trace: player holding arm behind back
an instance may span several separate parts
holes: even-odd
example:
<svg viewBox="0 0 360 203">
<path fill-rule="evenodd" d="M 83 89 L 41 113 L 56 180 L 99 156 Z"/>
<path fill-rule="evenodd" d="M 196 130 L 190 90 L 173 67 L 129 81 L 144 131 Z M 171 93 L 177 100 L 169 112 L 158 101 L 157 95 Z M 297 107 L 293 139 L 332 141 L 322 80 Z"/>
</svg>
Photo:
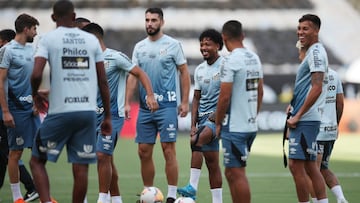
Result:
<svg viewBox="0 0 360 203">
<path fill-rule="evenodd" d="M 41 202 L 46 203 L 57 202 L 51 199 L 49 178 L 45 167 L 46 161 L 56 162 L 66 144 L 68 160 L 72 163 L 72 169 L 74 181 L 72 196 L 72 203 L 83 203 L 86 194 L 88 185 L 88 164 L 96 162 L 96 103 L 97 89 L 99 89 L 104 107 L 104 119 L 101 125 L 101 132 L 104 136 L 112 134 L 109 89 L 105 72 L 101 47 L 96 37 L 77 28 L 73 27 L 75 18 L 74 5 L 68 0 L 57 0 L 53 6 L 52 20 L 56 23 L 56 29 L 43 36 L 39 42 L 35 56 L 35 64 L 31 79 L 32 93 L 36 107 L 42 111 L 46 111 L 44 104 L 45 98 L 38 94 L 38 89 L 40 85 L 46 61 L 49 61 L 51 76 L 48 113 L 38 131 L 36 137 L 36 141 L 33 146 L 30 164 L 35 183 L 39 193 Z"/>
<path fill-rule="evenodd" d="M 263 72 L 261 62 L 257 55 L 243 46 L 244 35 L 242 25 L 239 21 L 234 20 L 230 20 L 223 25 L 222 32 L 223 41 L 230 54 L 224 58 L 224 62 L 221 67 L 221 81 L 219 98 L 216 110 L 216 134 L 221 137 L 224 153 L 224 157 L 225 175 L 228 182 L 233 203 L 251 203 L 251 197 L 250 188 L 246 174 L 246 168 L 248 156 L 253 142 L 256 136 L 258 128 L 257 121 L 257 115 L 261 107 L 263 95 Z"/>
<path fill-rule="evenodd" d="M 95 23 L 91 23 L 82 28 L 84 30 L 95 35 L 98 39 L 103 52 L 105 64 L 105 68 L 110 90 L 110 97 L 113 132 L 111 137 L 104 137 L 100 135 L 100 125 L 103 118 L 103 107 L 101 97 L 98 93 L 98 105 L 97 110 L 98 124 L 97 148 L 98 166 L 99 195 L 97 203 L 103 203 L 107 202 L 108 190 L 110 192 L 112 203 L 122 203 L 122 199 L 120 195 L 120 191 L 118 183 L 118 173 L 114 161 L 113 154 L 118 138 L 118 134 L 122 129 L 124 122 L 124 107 L 125 99 L 126 79 L 128 72 L 138 78 L 145 88 L 147 93 L 147 105 L 152 112 L 154 112 L 158 109 L 158 105 L 154 97 L 154 95 L 150 81 L 145 72 L 131 61 L 127 56 L 120 52 L 106 47 L 104 40 L 104 32 L 101 26 Z"/>
<path fill-rule="evenodd" d="M 132 58 L 133 62 L 146 72 L 152 83 L 155 95 L 159 105 L 159 110 L 153 113 L 146 104 L 146 93 L 144 88 L 140 83 L 139 90 L 140 106 L 136 128 L 137 132 L 135 142 L 138 143 L 138 153 L 141 164 L 141 173 L 144 187 L 154 186 L 155 168 L 152 155 L 154 146 L 158 132 L 160 135 L 160 140 L 165 160 L 165 169 L 168 185 L 168 190 L 166 203 L 173 203 L 176 198 L 176 194 L 178 179 L 178 165 L 176 155 L 176 149 L 175 145 L 177 136 L 177 128 L 178 124 L 177 115 L 185 117 L 189 110 L 189 101 L 190 77 L 185 56 L 180 43 L 173 38 L 163 33 L 162 28 L 164 24 L 163 11 L 159 8 L 150 8 L 145 11 L 145 23 L 146 31 L 148 36 L 136 44 L 134 49 Z M 129 75 L 126 93 L 126 106 L 129 106 L 131 97 L 136 87 L 136 79 L 131 75 Z M 181 98 L 178 91 L 181 87 Z M 178 71 L 180 74 L 180 82 L 179 80 Z"/>
</svg>

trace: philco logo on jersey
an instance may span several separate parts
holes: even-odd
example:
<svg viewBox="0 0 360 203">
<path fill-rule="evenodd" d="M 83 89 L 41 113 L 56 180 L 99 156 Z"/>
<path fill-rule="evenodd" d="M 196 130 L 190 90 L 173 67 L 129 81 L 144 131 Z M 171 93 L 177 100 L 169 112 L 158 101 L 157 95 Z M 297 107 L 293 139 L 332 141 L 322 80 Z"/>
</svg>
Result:
<svg viewBox="0 0 360 203">
<path fill-rule="evenodd" d="M 62 57 L 63 70 L 64 69 L 89 69 L 89 58 L 87 57 Z"/>
</svg>

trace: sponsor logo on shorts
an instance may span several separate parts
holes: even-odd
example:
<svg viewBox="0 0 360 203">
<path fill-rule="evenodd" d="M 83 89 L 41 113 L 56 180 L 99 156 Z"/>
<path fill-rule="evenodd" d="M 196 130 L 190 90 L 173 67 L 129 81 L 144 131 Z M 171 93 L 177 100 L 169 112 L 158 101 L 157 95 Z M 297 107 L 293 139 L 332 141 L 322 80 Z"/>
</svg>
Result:
<svg viewBox="0 0 360 203">
<path fill-rule="evenodd" d="M 19 145 L 23 145 L 24 143 L 24 139 L 21 137 L 17 137 L 16 140 L 16 144 Z"/>
<path fill-rule="evenodd" d="M 91 152 L 93 151 L 93 145 L 83 145 L 83 149 L 84 151 L 82 152 L 78 151 L 77 154 L 80 158 L 95 158 L 96 156 L 95 152 Z"/>
</svg>

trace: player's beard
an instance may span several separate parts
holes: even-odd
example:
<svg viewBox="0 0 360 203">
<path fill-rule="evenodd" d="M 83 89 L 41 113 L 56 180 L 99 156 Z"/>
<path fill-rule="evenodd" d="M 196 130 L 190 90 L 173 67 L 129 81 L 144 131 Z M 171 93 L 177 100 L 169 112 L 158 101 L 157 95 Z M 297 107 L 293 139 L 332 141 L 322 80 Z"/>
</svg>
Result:
<svg viewBox="0 0 360 203">
<path fill-rule="evenodd" d="M 150 29 L 147 29 L 147 34 L 150 36 L 154 36 L 160 32 L 160 27 L 157 28 L 152 30 L 155 30 L 152 32 L 148 30 Z"/>
<path fill-rule="evenodd" d="M 27 42 L 30 43 L 32 43 L 34 41 L 34 37 L 32 37 L 28 36 L 27 38 Z"/>
</svg>

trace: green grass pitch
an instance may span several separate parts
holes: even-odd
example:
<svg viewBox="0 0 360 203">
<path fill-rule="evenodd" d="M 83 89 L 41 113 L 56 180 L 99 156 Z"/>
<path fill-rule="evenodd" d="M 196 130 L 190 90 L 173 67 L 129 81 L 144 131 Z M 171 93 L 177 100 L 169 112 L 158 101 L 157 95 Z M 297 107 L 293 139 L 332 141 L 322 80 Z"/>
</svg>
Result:
<svg viewBox="0 0 360 203">
<path fill-rule="evenodd" d="M 247 173 L 249 179 L 252 195 L 252 203 L 282 203 L 297 202 L 294 184 L 288 169 L 283 167 L 282 162 L 282 138 L 280 134 L 259 134 L 255 140 L 248 162 Z M 357 148 L 360 143 L 360 135 L 342 135 L 335 144 L 332 159 L 330 163 L 330 167 L 337 175 L 343 188 L 345 195 L 350 203 L 356 203 L 360 201 L 360 150 Z M 116 162 L 120 177 L 119 183 L 124 203 L 134 203 L 137 199 L 136 195 L 142 190 L 142 181 L 141 181 L 139 160 L 137 154 L 137 146 L 132 139 L 120 139 L 114 154 L 114 158 Z M 67 161 L 64 151 L 56 164 L 48 162 L 47 167 L 51 180 L 51 195 L 61 203 L 67 203 L 71 202 L 72 181 L 71 166 Z M 190 151 L 188 135 L 179 136 L 177 147 L 177 154 L 179 165 L 179 186 L 184 186 L 188 181 L 189 177 L 190 155 Z M 159 143 L 157 142 L 154 153 L 156 168 L 155 186 L 159 187 L 166 196 L 167 186 L 164 171 L 164 161 Z M 207 170 L 204 163 L 199 185 L 198 198 L 197 203 L 207 203 L 211 202 L 211 195 L 209 190 L 208 175 Z M 88 202 L 92 203 L 96 202 L 98 194 L 97 175 L 95 165 L 91 165 L 89 175 Z M 3 187 L 0 191 L 1 202 L 8 203 L 12 202 L 8 177 Z M 223 177 L 223 202 L 227 203 L 231 202 L 231 198 L 225 177 Z M 23 158 L 24 162 L 28 164 L 30 154 L 30 150 L 25 150 Z M 328 195 L 330 202 L 337 202 L 330 190 L 328 190 Z M 21 192 L 25 193 L 24 187 Z M 222 153 L 221 155 L 221 165 L 222 163 Z"/>
</svg>

